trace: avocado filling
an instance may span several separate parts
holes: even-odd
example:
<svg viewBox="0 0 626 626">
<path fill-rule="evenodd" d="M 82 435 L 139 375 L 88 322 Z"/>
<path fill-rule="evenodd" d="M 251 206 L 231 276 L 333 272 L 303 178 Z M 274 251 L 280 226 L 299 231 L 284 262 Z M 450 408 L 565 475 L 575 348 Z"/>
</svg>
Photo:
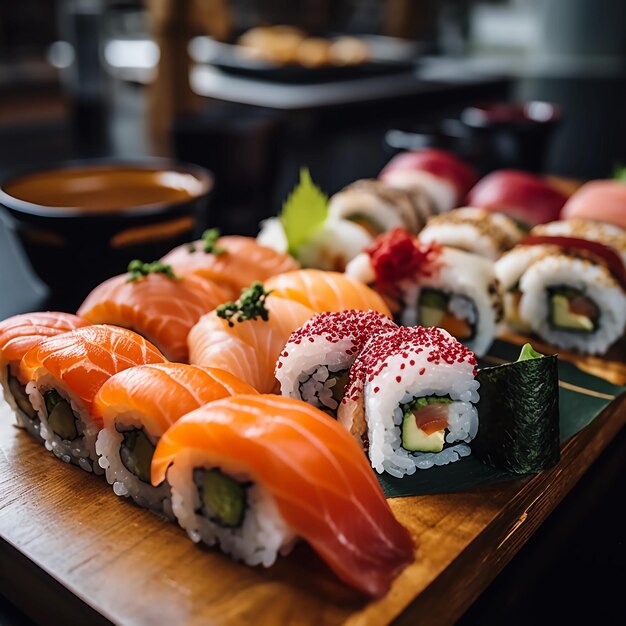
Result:
<svg viewBox="0 0 626 626">
<path fill-rule="evenodd" d="M 120 431 L 124 437 L 120 447 L 120 458 L 124 466 L 132 473 L 143 482 L 150 484 L 151 472 L 151 463 L 155 448 L 143 429 L 133 428 L 132 429 Z"/>
<path fill-rule="evenodd" d="M 56 390 L 52 389 L 43 394 L 48 415 L 48 424 L 54 433 L 66 441 L 74 441 L 78 436 L 76 418 L 68 401 L 62 398 Z"/>
<path fill-rule="evenodd" d="M 198 490 L 201 504 L 199 512 L 216 524 L 222 527 L 238 528 L 243 522 L 247 507 L 247 491 L 251 484 L 239 482 L 216 468 L 209 470 L 202 468 L 196 468 L 193 472 L 193 478 Z"/>
<path fill-rule="evenodd" d="M 8 382 L 9 389 L 13 396 L 17 405 L 20 409 L 29 419 L 34 420 L 38 416 L 32 405 L 23 385 L 18 380 L 15 376 L 9 375 Z"/>
<path fill-rule="evenodd" d="M 370 215 L 361 213 L 354 213 L 354 214 L 346 216 L 347 219 L 361 226 L 370 234 L 375 237 L 385 232 L 387 229 L 371 217 Z"/>
<path fill-rule="evenodd" d="M 449 396 L 429 396 L 417 398 L 408 403 L 400 405 L 403 416 L 401 431 L 402 446 L 405 450 L 413 452 L 439 452 L 443 450 L 445 439 L 445 432 L 448 422 L 448 412 L 447 405 L 453 403 Z"/>
<path fill-rule="evenodd" d="M 580 290 L 569 286 L 562 285 L 548 288 L 549 322 L 553 328 L 564 331 L 587 334 L 595 332 L 599 328 L 600 311 L 596 304 Z"/>
<path fill-rule="evenodd" d="M 471 300 L 462 296 L 448 294 L 436 289 L 425 288 L 420 291 L 418 302 L 418 322 L 424 326 L 434 326 L 442 328 L 461 341 L 468 341 L 474 338 L 475 332 L 475 326 L 471 320 L 476 318 L 475 306 Z M 458 308 L 459 303 L 464 311 L 463 317 L 459 315 Z M 453 306 L 453 300 L 455 301 L 457 306 Z"/>
<path fill-rule="evenodd" d="M 301 399 L 310 404 L 324 411 L 333 417 L 336 417 L 337 409 L 343 398 L 346 387 L 349 381 L 349 368 L 336 371 L 330 371 L 326 365 L 320 365 L 303 381 L 299 385 L 299 390 Z"/>
</svg>

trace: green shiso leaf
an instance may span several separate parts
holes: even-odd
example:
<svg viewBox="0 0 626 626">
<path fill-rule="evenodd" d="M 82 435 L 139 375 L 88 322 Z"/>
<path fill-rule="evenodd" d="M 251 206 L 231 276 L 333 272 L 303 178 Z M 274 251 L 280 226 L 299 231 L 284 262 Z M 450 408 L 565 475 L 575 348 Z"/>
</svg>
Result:
<svg viewBox="0 0 626 626">
<path fill-rule="evenodd" d="M 543 354 L 533 349 L 532 345 L 529 343 L 527 343 L 523 346 L 517 361 L 520 362 L 528 360 L 540 358 L 544 356 Z"/>
<path fill-rule="evenodd" d="M 300 181 L 289 196 L 284 204 L 279 218 L 281 222 L 288 244 L 288 250 L 294 256 L 299 248 L 303 244 L 322 226 L 328 215 L 328 198 L 312 180 L 308 169 L 303 167 L 300 171 Z"/>
<path fill-rule="evenodd" d="M 614 166 L 613 173 L 613 179 L 623 182 L 626 182 L 626 167 L 623 163 L 618 163 Z"/>
</svg>

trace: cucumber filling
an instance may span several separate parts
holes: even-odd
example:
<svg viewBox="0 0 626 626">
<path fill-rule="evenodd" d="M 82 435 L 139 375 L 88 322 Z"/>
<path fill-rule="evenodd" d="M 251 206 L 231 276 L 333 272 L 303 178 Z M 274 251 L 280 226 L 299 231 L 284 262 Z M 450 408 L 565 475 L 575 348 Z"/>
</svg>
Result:
<svg viewBox="0 0 626 626">
<path fill-rule="evenodd" d="M 301 399 L 310 404 L 324 411 L 333 417 L 336 417 L 337 409 L 344 395 L 346 387 L 349 381 L 349 368 L 336 371 L 330 371 L 326 365 L 320 365 L 303 381 L 299 385 L 299 390 Z"/>
<path fill-rule="evenodd" d="M 597 305 L 581 290 L 568 286 L 563 285 L 548 288 L 549 322 L 554 329 L 571 332 L 587 334 L 595 332 L 599 328 L 600 311 Z"/>
<path fill-rule="evenodd" d="M 449 294 L 436 289 L 428 288 L 423 288 L 420 292 L 417 305 L 419 323 L 424 326 L 433 326 L 442 328 L 461 341 L 468 341 L 474 338 L 475 332 L 475 325 L 471 320 L 477 317 L 474 304 L 470 299 L 463 296 Z M 462 315 L 457 314 L 461 303 Z M 453 307 L 453 298 L 456 305 Z"/>
<path fill-rule="evenodd" d="M 203 468 L 195 468 L 193 474 L 193 478 L 198 490 L 201 506 L 199 511 L 207 518 L 221 527 L 236 528 L 242 525 L 247 507 L 247 491 L 251 483 L 243 483 L 229 476 L 216 468 L 210 470 Z"/>
<path fill-rule="evenodd" d="M 446 406 L 453 403 L 449 396 L 428 396 L 417 398 L 400 406 L 403 416 L 401 431 L 402 447 L 406 450 L 412 452 L 440 452 L 444 449 L 448 410 Z"/>
<path fill-rule="evenodd" d="M 117 430 L 123 434 L 123 440 L 120 446 L 120 459 L 125 467 L 141 481 L 150 484 L 151 472 L 151 463 L 155 448 L 143 429 L 133 428 L 128 430 Z"/>
<path fill-rule="evenodd" d="M 22 385 L 16 377 L 9 375 L 8 382 L 9 389 L 13 396 L 17 405 L 24 414 L 31 420 L 35 420 L 37 414 L 31 403 L 29 398 L 25 390 L 25 386 Z"/>
<path fill-rule="evenodd" d="M 48 416 L 48 425 L 55 433 L 65 441 L 74 441 L 79 435 L 77 427 L 76 418 L 68 401 L 61 397 L 57 391 L 53 389 L 48 391 L 44 394 L 44 398 Z"/>
</svg>

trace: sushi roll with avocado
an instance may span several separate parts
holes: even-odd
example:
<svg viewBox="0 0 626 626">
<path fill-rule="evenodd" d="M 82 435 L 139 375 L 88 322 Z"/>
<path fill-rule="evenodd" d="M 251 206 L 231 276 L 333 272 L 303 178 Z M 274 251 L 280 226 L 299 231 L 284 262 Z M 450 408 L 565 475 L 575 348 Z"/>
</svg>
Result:
<svg viewBox="0 0 626 626">
<path fill-rule="evenodd" d="M 367 252 L 354 259 L 348 266 L 346 273 L 367 283 L 374 283 L 376 288 L 386 299 L 398 322 L 407 326 L 435 326 L 443 328 L 477 354 L 484 355 L 494 340 L 502 314 L 502 305 L 498 283 L 495 277 L 492 261 L 477 255 L 430 242 L 426 243 L 412 237 L 405 231 L 397 230 L 379 237 Z"/>
<path fill-rule="evenodd" d="M 414 548 L 409 532 L 397 522 L 360 448 L 342 427 L 324 413 L 301 401 L 274 395 L 235 395 L 212 402 L 184 416 L 166 431 L 157 445 L 152 465 L 152 484 L 158 486 L 167 478 L 172 490 L 172 507 L 179 524 L 194 542 L 202 542 L 252 566 L 271 566 L 281 554 L 288 552 L 298 538 L 304 539 L 341 580 L 370 596 L 379 597 L 387 592 L 393 579 L 413 558 Z"/>
<path fill-rule="evenodd" d="M 291 335 L 277 362 L 276 369 L 276 377 L 280 384 L 282 395 L 303 400 L 335 417 L 348 380 L 350 368 L 364 344 L 372 334 L 389 331 L 398 328 L 389 317 L 375 311 L 359 311 L 353 309 L 341 312 L 332 312 L 318 314 Z"/>
<path fill-rule="evenodd" d="M 478 432 L 478 416 L 475 406 L 479 399 L 475 357 L 472 352 L 441 328 L 405 327 L 390 333 L 375 335 L 370 338 L 352 367 L 348 386 L 338 412 L 338 418 L 367 452 L 372 466 L 379 473 L 387 472 L 398 478 L 415 473 L 416 469 L 425 469 L 454 462 L 470 454 L 469 443 Z"/>
<path fill-rule="evenodd" d="M 155 447 L 165 431 L 183 415 L 209 402 L 238 393 L 255 394 L 254 389 L 233 375 L 220 369 L 173 363 L 165 363 L 134 367 L 123 371 L 110 378 L 100 389 L 94 400 L 93 407 L 94 418 L 102 425 L 96 444 L 100 467 L 105 470 L 107 481 L 111 484 L 116 495 L 131 498 L 138 505 L 172 518 L 169 486 L 166 481 L 157 487 L 151 485 L 150 470 Z"/>
<path fill-rule="evenodd" d="M 424 229 L 418 234 L 421 240 L 427 242 L 435 242 L 442 245 L 456 248 L 477 254 L 493 261 L 497 260 L 505 252 L 513 247 L 522 237 L 523 233 L 513 220 L 501 213 L 495 213 L 480 209 L 467 207 L 453 210 L 448 213 L 431 218 Z"/>
<path fill-rule="evenodd" d="M 19 367 L 22 358 L 26 352 L 46 339 L 90 324 L 76 315 L 57 312 L 38 312 L 13 316 L 0 323 L 0 382 L 5 400 L 15 415 L 17 427 L 23 428 L 37 440 L 43 442 L 40 432 L 40 420 L 26 392 L 26 380 L 20 378 Z"/>
<path fill-rule="evenodd" d="M 511 251 L 495 265 L 505 292 L 506 321 L 512 326 L 536 333 L 547 342 L 560 347 L 591 354 L 603 354 L 624 332 L 626 325 L 626 271 L 623 266 L 626 256 L 626 233 L 617 227 L 580 220 L 569 220 L 538 226 Z"/>
</svg>

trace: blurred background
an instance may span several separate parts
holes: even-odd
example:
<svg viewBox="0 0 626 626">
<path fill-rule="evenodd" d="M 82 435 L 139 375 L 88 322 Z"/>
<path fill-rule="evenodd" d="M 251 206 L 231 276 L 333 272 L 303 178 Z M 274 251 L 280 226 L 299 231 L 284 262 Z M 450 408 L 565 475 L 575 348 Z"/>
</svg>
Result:
<svg viewBox="0 0 626 626">
<path fill-rule="evenodd" d="M 227 231 L 254 235 L 260 219 L 276 213 L 302 165 L 309 165 L 316 181 L 330 194 L 355 179 L 374 175 L 397 149 L 427 145 L 444 145 L 472 159 L 483 172 L 497 167 L 518 166 L 580 179 L 608 176 L 616 163 L 626 161 L 626 2 L 622 0 L 145 0 L 24 0 L 0 3 L 0 174 L 21 166 L 84 157 L 139 158 L 148 155 L 165 155 L 206 166 L 217 175 L 209 222 Z M 482 127 L 466 111 L 474 104 L 539 100 L 534 137 Z M 297 27 L 298 36 L 312 35 L 316 40 L 294 61 L 284 42 L 265 42 L 266 50 L 250 48 L 252 28 L 279 24 Z M 343 59 L 328 60 L 324 39 L 358 34 L 366 48 L 345 47 Z"/>
</svg>

